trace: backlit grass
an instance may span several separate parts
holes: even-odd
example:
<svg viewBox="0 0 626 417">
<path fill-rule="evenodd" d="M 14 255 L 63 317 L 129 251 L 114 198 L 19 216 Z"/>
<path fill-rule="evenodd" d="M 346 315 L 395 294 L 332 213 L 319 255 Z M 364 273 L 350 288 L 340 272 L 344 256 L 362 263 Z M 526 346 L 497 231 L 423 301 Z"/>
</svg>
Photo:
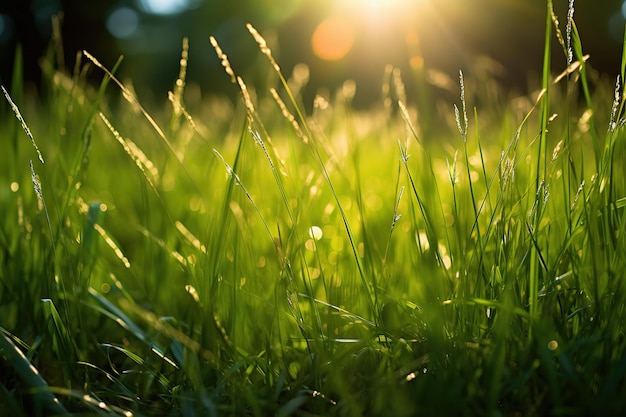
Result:
<svg viewBox="0 0 626 417">
<path fill-rule="evenodd" d="M 16 58 L 14 82 L 0 106 L 3 163 L 0 168 L 0 415 L 46 415 L 617 415 L 624 406 L 626 363 L 624 334 L 626 198 L 622 71 L 616 85 L 593 71 L 573 21 L 566 17 L 562 35 L 548 1 L 544 66 L 540 84 L 529 95 L 514 97 L 483 74 L 436 74 L 440 85 L 454 85 L 455 102 L 441 101 L 433 84 L 421 99 L 407 98 L 403 84 L 425 74 L 402 74 L 391 68 L 384 77 L 381 102 L 365 112 L 352 107 L 356 86 L 349 81 L 333 95 L 317 97 L 311 107 L 299 94 L 309 78 L 303 66 L 285 74 L 260 33 L 247 26 L 269 63 L 257 71 L 270 74 L 269 90 L 256 89 L 232 69 L 218 39 L 210 39 L 225 68 L 224 82 L 232 82 L 241 93 L 235 100 L 219 98 L 194 99 L 186 83 L 187 43 L 183 44 L 180 74 L 164 107 L 146 109 L 130 84 L 114 77 L 120 62 L 108 67 L 86 52 L 72 73 L 56 70 L 52 52 L 43 67 L 47 82 L 37 98 L 23 93 L 20 60 Z M 565 52 L 561 68 L 550 68 L 551 57 L 560 50 Z M 86 72 L 103 75 L 96 89 L 86 83 Z M 413 102 L 429 102 L 429 109 L 419 109 Z"/>
</svg>

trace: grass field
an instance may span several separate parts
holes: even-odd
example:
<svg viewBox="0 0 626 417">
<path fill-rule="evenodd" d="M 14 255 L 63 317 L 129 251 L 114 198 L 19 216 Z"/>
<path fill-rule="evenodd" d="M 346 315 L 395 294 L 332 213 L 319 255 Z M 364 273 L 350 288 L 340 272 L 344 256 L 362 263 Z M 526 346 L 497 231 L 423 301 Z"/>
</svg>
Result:
<svg viewBox="0 0 626 417">
<path fill-rule="evenodd" d="M 224 82 L 233 82 L 242 92 L 237 101 L 214 97 L 199 99 L 196 86 L 185 84 L 187 49 L 183 46 L 180 75 L 167 102 L 143 108 L 130 83 L 113 77 L 119 63 L 107 68 L 86 52 L 73 72 L 56 68 L 52 47 L 43 67 L 47 84 L 36 98 L 25 94 L 18 57 L 13 84 L 0 105 L 0 332 L 0 415 L 190 416 L 243 415 L 432 416 L 619 415 L 626 407 L 626 287 L 626 196 L 623 83 L 626 59 L 617 83 L 592 70 L 574 24 L 562 16 L 561 31 L 547 12 L 544 66 L 535 91 L 515 97 L 486 73 L 448 75 L 455 101 L 437 99 L 438 86 L 421 91 L 428 108 L 420 108 L 405 92 L 403 83 L 432 80 L 424 70 L 404 75 L 391 68 L 384 76 L 381 102 L 366 112 L 352 107 L 355 85 L 349 81 L 336 93 L 305 104 L 300 93 L 307 81 L 306 70 L 283 74 L 260 34 L 248 26 L 266 61 L 257 71 L 268 74 L 269 90 L 257 89 L 235 74 L 216 39 L 211 40 L 225 68 Z M 102 74 L 102 84 L 94 88 L 85 81 L 85 73 Z M 562 67 L 549 67 L 554 54 L 563 55 Z"/>
</svg>

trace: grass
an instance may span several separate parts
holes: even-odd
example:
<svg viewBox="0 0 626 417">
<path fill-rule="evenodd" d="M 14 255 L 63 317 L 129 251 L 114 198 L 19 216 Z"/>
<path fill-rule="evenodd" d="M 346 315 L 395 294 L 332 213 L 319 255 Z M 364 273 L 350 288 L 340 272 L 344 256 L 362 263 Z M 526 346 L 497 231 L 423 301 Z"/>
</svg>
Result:
<svg viewBox="0 0 626 417">
<path fill-rule="evenodd" d="M 548 0 L 544 64 L 539 92 L 515 98 L 486 78 L 459 73 L 456 103 L 439 102 L 432 86 L 428 100 L 445 110 L 424 121 L 419 108 L 409 103 L 398 71 L 388 71 L 380 105 L 366 112 L 353 109 L 354 85 L 348 82 L 333 97 L 318 97 L 308 114 L 299 93 L 307 79 L 300 74 L 284 75 L 259 32 L 247 27 L 269 61 L 270 91 L 254 91 L 231 67 L 217 40 L 211 39 L 230 79 L 242 92 L 238 106 L 219 98 L 186 100 L 187 43 L 183 45 L 181 70 L 166 106 L 146 111 L 131 86 L 114 77 L 119 61 L 109 70 L 86 52 L 72 73 L 55 67 L 53 49 L 43 66 L 47 83 L 37 99 L 23 93 L 20 60 L 16 58 L 13 85 L 0 107 L 3 163 L 0 169 L 0 332 L 0 414 L 25 415 L 492 415 L 619 415 L 626 392 L 625 288 L 626 248 L 623 93 L 624 64 L 616 87 L 589 68 L 575 24 L 569 18 L 563 36 Z M 563 73 L 550 67 L 557 38 L 564 49 Z M 87 72 L 102 73 L 102 84 L 95 90 L 85 81 Z"/>
</svg>

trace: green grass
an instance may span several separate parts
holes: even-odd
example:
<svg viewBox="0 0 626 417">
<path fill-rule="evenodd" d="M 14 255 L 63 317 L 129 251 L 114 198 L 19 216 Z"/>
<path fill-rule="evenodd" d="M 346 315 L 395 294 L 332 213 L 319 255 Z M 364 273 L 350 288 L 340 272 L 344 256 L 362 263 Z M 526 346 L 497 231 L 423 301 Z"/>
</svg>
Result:
<svg viewBox="0 0 626 417">
<path fill-rule="evenodd" d="M 71 74 L 55 68 L 52 52 L 43 67 L 47 83 L 37 98 L 26 95 L 17 58 L 13 86 L 0 106 L 3 163 L 0 169 L 0 415 L 354 415 L 618 415 L 626 405 L 626 341 L 624 337 L 626 249 L 626 183 L 622 86 L 624 64 L 617 88 L 590 68 L 575 24 L 559 35 L 565 52 L 562 68 L 550 68 L 557 28 L 548 1 L 544 66 L 538 92 L 515 98 L 488 79 L 460 73 L 456 103 L 440 102 L 433 85 L 429 94 L 431 120 L 422 120 L 420 109 L 408 102 L 397 70 L 386 77 L 381 103 L 367 112 L 352 108 L 353 84 L 329 97 L 319 97 L 308 114 L 301 98 L 302 77 L 283 74 L 260 35 L 249 28 L 270 64 L 257 70 L 269 74 L 271 91 L 256 90 L 233 72 L 224 76 L 242 90 L 236 105 L 222 98 L 194 99 L 185 83 L 187 48 L 185 43 L 180 76 L 166 105 L 145 110 L 129 84 L 114 77 L 119 61 L 110 70 L 86 53 Z M 95 89 L 86 82 L 85 73 L 102 74 L 102 84 Z M 228 60 L 218 46 L 217 52 L 228 70 Z"/>
</svg>

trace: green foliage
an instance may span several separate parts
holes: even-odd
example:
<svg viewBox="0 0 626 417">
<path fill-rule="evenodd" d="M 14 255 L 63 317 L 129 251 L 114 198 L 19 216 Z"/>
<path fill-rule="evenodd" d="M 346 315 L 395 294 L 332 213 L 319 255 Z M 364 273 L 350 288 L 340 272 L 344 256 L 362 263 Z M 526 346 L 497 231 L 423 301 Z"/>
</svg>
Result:
<svg viewBox="0 0 626 417">
<path fill-rule="evenodd" d="M 401 100 L 363 112 L 352 109 L 353 85 L 348 83 L 333 96 L 318 97 L 307 115 L 300 96 L 302 76 L 284 76 L 261 35 L 247 27 L 270 62 L 269 92 L 254 90 L 235 74 L 215 39 L 211 39 L 232 81 L 242 89 L 238 105 L 224 99 L 194 100 L 184 83 L 188 46 L 184 42 L 181 72 L 166 107 L 146 110 L 129 85 L 114 78 L 119 61 L 109 70 L 88 53 L 72 75 L 44 65 L 47 84 L 37 99 L 22 93 L 18 58 L 14 88 L 2 109 L 0 152 L 9 156 L 0 168 L 0 414 L 29 415 L 399 415 L 610 415 L 619 413 L 626 390 L 626 343 L 624 339 L 626 250 L 624 110 L 621 80 L 614 88 L 590 68 L 574 23 L 563 37 L 548 1 L 544 66 L 539 95 L 513 98 L 492 83 L 459 74 L 460 103 L 442 103 L 450 112 L 436 120 L 421 119 L 422 109 Z M 550 68 L 553 31 L 565 49 L 564 72 L 555 78 Z M 397 71 L 384 82 L 388 97 L 405 97 Z M 94 91 L 84 79 L 88 71 L 104 74 L 100 87 Z"/>
</svg>

